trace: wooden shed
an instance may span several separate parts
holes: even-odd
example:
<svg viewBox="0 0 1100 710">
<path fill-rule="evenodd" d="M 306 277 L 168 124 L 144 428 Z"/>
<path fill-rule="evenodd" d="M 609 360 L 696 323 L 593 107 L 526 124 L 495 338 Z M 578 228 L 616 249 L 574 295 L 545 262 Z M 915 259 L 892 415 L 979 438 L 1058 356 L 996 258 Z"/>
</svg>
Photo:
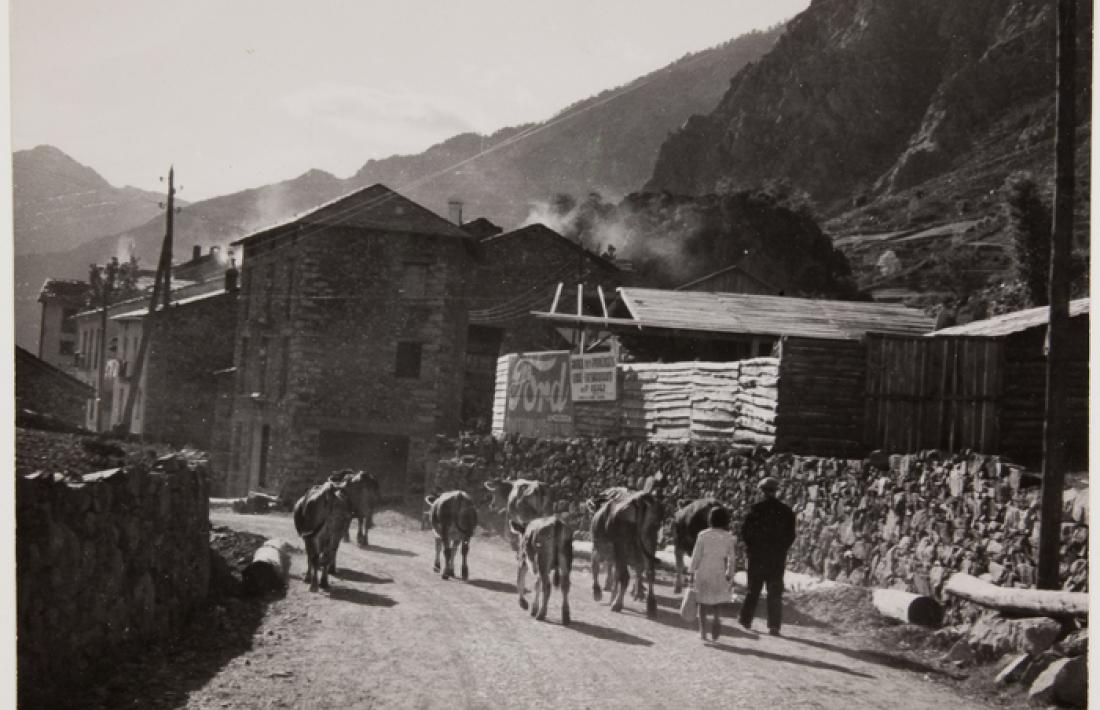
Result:
<svg viewBox="0 0 1100 710">
<path fill-rule="evenodd" d="M 588 343 L 613 334 L 637 362 L 730 362 L 765 356 L 778 357 L 777 403 L 774 424 L 774 445 L 777 450 L 844 456 L 865 454 L 864 429 L 866 366 L 864 340 L 872 331 L 899 337 L 919 338 L 932 329 L 934 320 L 919 310 L 895 304 L 793 298 L 769 295 L 678 291 L 623 287 L 617 290 L 615 299 L 594 312 L 588 300 L 580 303 L 575 312 L 567 312 L 572 305 L 534 314 L 561 328 L 586 330 Z"/>
</svg>

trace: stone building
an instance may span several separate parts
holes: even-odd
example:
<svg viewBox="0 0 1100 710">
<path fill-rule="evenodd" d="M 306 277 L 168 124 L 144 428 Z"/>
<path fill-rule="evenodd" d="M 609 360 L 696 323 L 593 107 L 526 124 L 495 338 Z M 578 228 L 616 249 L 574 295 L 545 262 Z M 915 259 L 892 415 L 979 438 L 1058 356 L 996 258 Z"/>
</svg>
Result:
<svg viewBox="0 0 1100 710">
<path fill-rule="evenodd" d="M 241 300 L 238 315 L 235 382 L 230 428 L 229 495 L 260 489 L 292 499 L 334 470 L 345 467 L 372 470 L 378 475 L 385 496 L 398 496 L 423 485 L 424 468 L 435 434 L 457 432 L 467 330 L 465 280 L 472 261 L 474 239 L 455 225 L 384 186 L 373 185 L 328 203 L 294 220 L 257 232 L 235 243 L 243 249 Z"/>
<path fill-rule="evenodd" d="M 553 297 L 559 283 L 565 284 L 562 300 L 567 303 L 575 303 L 577 284 L 583 284 L 589 295 L 595 295 L 597 286 L 612 290 L 625 283 L 626 276 L 616 263 L 587 249 L 544 225 L 537 223 L 507 232 L 489 235 L 478 242 L 480 257 L 470 289 L 470 324 L 462 421 L 471 427 L 490 420 L 497 358 L 504 353 L 568 348 L 571 343 L 556 329 L 530 316 L 532 311 L 544 309 Z"/>
<path fill-rule="evenodd" d="M 114 303 L 107 308 L 105 332 L 102 308 L 89 308 L 74 315 L 77 347 L 75 376 L 94 391 L 85 404 L 83 427 L 93 431 L 114 429 L 123 422 L 126 402 L 132 389 L 137 387 L 133 414 L 127 431 L 154 441 L 209 450 L 214 442 L 214 406 L 217 392 L 215 372 L 233 367 L 233 333 L 236 321 L 236 269 L 221 264 L 215 269 L 207 266 L 201 275 L 204 281 L 188 282 L 173 280 L 169 308 L 155 311 L 153 336 L 148 347 L 140 381 L 135 381 L 137 359 L 148 316 L 150 294 Z M 101 364 L 103 375 L 100 393 Z"/>
<path fill-rule="evenodd" d="M 45 281 L 37 299 L 41 305 L 41 322 L 38 352 L 38 358 L 72 375 L 77 368 L 77 330 L 74 316 L 83 309 L 91 291 L 91 286 L 87 282 L 75 280 L 50 278 Z"/>
</svg>

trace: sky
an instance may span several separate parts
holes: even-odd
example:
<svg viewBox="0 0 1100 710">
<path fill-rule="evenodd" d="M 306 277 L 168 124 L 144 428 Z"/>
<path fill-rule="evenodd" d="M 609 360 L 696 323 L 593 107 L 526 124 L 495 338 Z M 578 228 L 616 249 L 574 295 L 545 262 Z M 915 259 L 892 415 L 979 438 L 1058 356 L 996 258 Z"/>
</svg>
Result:
<svg viewBox="0 0 1100 710">
<path fill-rule="evenodd" d="M 791 18 L 810 4 L 808 0 L 692 0 L 685 4 L 651 0 L 559 0 L 553 3 L 512 0 L 427 1 L 321 0 L 193 0 L 166 2 L 155 0 L 10 0 L 11 135 L 13 151 L 50 143 L 98 172 L 111 183 L 161 191 L 159 179 L 174 163 L 183 200 L 193 201 L 294 177 L 314 167 L 347 178 L 369 159 L 420 151 L 462 131 L 491 132 L 509 125 L 544 120 L 573 102 L 627 82 L 687 54 Z"/>
</svg>

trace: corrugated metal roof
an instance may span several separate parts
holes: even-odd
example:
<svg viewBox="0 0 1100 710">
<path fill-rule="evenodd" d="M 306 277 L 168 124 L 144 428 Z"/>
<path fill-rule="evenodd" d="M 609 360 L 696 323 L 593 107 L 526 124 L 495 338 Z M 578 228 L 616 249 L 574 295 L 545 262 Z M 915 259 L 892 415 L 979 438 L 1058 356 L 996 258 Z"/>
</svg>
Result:
<svg viewBox="0 0 1100 710">
<path fill-rule="evenodd" d="M 385 231 L 454 237 L 469 241 L 475 241 L 472 236 L 444 218 L 381 184 L 375 184 L 327 202 L 307 213 L 265 228 L 232 243 L 236 245 L 267 236 L 289 225 L 316 226 L 344 226 Z"/>
<path fill-rule="evenodd" d="M 997 337 L 1009 335 L 1033 328 L 1047 325 L 1049 320 L 1049 306 L 1043 306 L 1014 312 L 957 326 L 942 329 L 926 334 L 930 336 L 954 336 Z M 1090 298 L 1083 298 L 1071 301 L 1069 310 L 1072 317 L 1090 314 Z"/>
<path fill-rule="evenodd" d="M 696 331 L 795 336 L 831 339 L 858 339 L 868 332 L 879 332 L 908 335 L 919 335 L 931 331 L 935 320 L 920 310 L 899 305 L 868 302 L 821 300 L 762 295 L 662 290 L 639 288 L 620 288 L 619 293 L 637 325 L 643 327 Z"/>
</svg>

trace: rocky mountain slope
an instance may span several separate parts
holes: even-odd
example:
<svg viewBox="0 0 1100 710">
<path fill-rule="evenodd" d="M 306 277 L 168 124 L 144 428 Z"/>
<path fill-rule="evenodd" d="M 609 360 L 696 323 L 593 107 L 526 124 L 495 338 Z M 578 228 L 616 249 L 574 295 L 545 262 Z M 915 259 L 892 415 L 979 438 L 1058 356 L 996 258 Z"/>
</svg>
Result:
<svg viewBox="0 0 1100 710">
<path fill-rule="evenodd" d="M 740 72 L 714 112 L 694 116 L 662 146 L 648 188 L 694 195 L 782 180 L 807 193 L 834 232 L 882 231 L 987 214 L 996 200 L 995 192 L 1014 169 L 1032 170 L 1042 179 L 1052 174 L 1055 64 L 1055 4 L 1008 0 L 818 0 L 792 21 L 772 52 Z M 1079 11 L 1079 143 L 1088 158 L 1092 5 L 1082 2 Z M 1079 171 L 1087 179 L 1087 158 Z"/>
<path fill-rule="evenodd" d="M 575 104 L 543 123 L 505 128 L 489 136 L 466 134 L 455 136 L 418 154 L 368 161 L 355 175 L 343 180 L 317 169 L 287 181 L 193 203 L 178 214 L 175 225 L 175 247 L 177 259 L 189 255 L 192 245 L 223 245 L 258 228 L 287 218 L 354 189 L 377 182 L 384 183 L 441 214 L 446 214 L 448 198 L 457 197 L 464 201 L 466 217 L 486 216 L 505 227 L 519 226 L 535 203 L 561 191 L 584 195 L 595 189 L 616 197 L 635 189 L 647 178 L 661 142 L 691 114 L 711 110 L 725 91 L 732 75 L 770 50 L 783 30 L 779 27 L 741 36 L 722 45 L 687 56 L 634 82 Z M 71 243 L 68 251 L 42 255 L 20 252 L 15 262 L 17 342 L 32 345 L 37 342 L 37 293 L 46 276 L 83 278 L 88 264 L 132 248 L 142 264 L 155 264 L 164 230 L 164 218 L 155 205 L 164 196 L 156 196 L 148 202 L 152 210 L 144 224 L 110 225 L 80 233 L 98 238 Z M 17 240 L 33 239 L 21 235 L 43 231 L 33 220 L 16 220 Z M 73 210 L 73 220 L 82 220 L 81 212 Z"/>
<path fill-rule="evenodd" d="M 114 188 L 93 169 L 79 163 L 55 147 L 45 145 L 13 153 L 14 254 L 42 253 L 67 250 L 101 235 L 120 232 L 143 224 L 158 214 L 161 196 L 131 187 Z"/>
</svg>

